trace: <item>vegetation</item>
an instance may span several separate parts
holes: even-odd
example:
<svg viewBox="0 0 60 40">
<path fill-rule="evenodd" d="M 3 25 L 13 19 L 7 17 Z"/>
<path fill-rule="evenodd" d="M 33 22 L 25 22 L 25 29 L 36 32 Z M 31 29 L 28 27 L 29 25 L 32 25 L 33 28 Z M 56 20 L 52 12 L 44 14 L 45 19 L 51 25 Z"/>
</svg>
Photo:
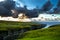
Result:
<svg viewBox="0 0 60 40">
<path fill-rule="evenodd" d="M 54 25 L 56 26 L 51 26 L 51 28 L 43 29 L 34 30 L 26 32 L 21 36 L 23 37 L 17 40 L 60 40 L 60 25 Z"/>
<path fill-rule="evenodd" d="M 22 28 L 31 27 L 31 25 L 36 25 L 34 24 L 38 25 L 36 23 L 28 22 L 18 22 L 6 21 L 0 21 L 0 30 L 4 30 L 15 29 L 16 27 L 16 29 L 20 28 L 18 29 Z"/>
<path fill-rule="evenodd" d="M 23 33 L 23 35 L 19 35 L 18 39 L 16 40 L 60 40 L 60 25 L 55 25 L 48 28 L 44 29 L 31 30 Z M 5 30 L 14 29 L 18 29 L 22 28 L 31 27 L 31 25 L 36 25 L 34 26 L 38 25 L 38 24 L 30 22 L 14 22 L 10 21 L 12 22 L 8 21 L 0 21 L 0 30 Z"/>
</svg>

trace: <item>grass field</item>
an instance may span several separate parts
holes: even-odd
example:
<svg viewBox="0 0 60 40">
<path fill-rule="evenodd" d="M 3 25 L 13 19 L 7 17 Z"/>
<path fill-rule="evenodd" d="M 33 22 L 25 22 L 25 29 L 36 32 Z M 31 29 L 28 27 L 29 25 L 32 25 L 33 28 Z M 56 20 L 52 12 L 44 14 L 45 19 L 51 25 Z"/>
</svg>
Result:
<svg viewBox="0 0 60 40">
<path fill-rule="evenodd" d="M 60 40 L 60 25 L 54 25 L 56 26 L 51 26 L 51 28 L 43 29 L 35 30 L 29 31 L 24 33 L 21 39 L 17 39 L 20 40 Z"/>
<path fill-rule="evenodd" d="M 18 22 L 6 21 L 0 21 L 0 30 L 6 30 L 13 29 L 17 28 L 15 29 L 20 28 L 32 27 L 31 26 L 31 25 L 35 25 L 37 23 L 27 22 Z"/>
</svg>

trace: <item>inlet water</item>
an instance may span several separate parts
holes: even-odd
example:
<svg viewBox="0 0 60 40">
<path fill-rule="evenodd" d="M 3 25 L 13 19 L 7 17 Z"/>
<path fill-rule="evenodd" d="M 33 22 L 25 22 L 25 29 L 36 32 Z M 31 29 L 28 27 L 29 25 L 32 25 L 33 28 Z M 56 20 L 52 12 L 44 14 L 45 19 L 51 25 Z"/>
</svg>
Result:
<svg viewBox="0 0 60 40">
<path fill-rule="evenodd" d="M 47 28 L 54 25 L 60 24 L 60 21 L 46 21 L 42 22 L 37 22 L 41 24 L 45 24 L 47 25 L 43 28 Z"/>
</svg>

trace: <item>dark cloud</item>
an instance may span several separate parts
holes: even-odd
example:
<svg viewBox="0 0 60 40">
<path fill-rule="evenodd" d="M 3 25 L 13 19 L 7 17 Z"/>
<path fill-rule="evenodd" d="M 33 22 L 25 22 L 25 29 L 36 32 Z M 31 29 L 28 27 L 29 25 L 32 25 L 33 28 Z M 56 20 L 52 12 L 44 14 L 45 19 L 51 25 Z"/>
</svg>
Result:
<svg viewBox="0 0 60 40">
<path fill-rule="evenodd" d="M 0 15 L 3 16 L 11 16 L 12 12 L 11 14 L 11 10 L 15 8 L 15 2 L 14 1 L 6 0 L 7 1 L 0 2 Z"/>
<path fill-rule="evenodd" d="M 11 16 L 11 12 L 4 7 L 2 6 L 0 6 L 0 16 Z"/>
</svg>

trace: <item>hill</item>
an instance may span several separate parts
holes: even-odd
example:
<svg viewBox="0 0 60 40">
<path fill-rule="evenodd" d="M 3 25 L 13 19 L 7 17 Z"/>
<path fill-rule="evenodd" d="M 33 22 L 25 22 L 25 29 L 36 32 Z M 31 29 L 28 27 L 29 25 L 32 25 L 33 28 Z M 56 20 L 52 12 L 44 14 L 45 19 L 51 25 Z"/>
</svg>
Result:
<svg viewBox="0 0 60 40">
<path fill-rule="evenodd" d="M 22 36 L 23 37 L 19 39 L 19 38 L 16 40 L 60 40 L 60 25 L 53 25 L 55 26 L 51 26 L 51 28 L 43 29 L 33 30 L 25 32 Z"/>
<path fill-rule="evenodd" d="M 46 26 L 45 24 L 40 24 L 33 22 L 19 22 L 7 21 L 0 21 L 0 33 L 1 31 L 0 36 L 0 40 L 4 40 L 2 39 L 7 40 L 14 40 L 18 38 L 21 33 L 22 36 L 23 33 L 27 31 L 40 29 Z"/>
<path fill-rule="evenodd" d="M 30 22 L 28 23 L 28 22 L 12 22 L 12 21 L 0 21 L 0 32 L 2 30 L 3 31 L 4 30 L 3 34 L 4 33 L 4 36 L 3 37 L 9 36 L 6 39 L 8 38 L 8 39 L 10 38 L 10 39 L 12 38 L 15 39 L 17 37 L 19 38 L 15 40 L 60 40 L 60 25 L 55 25 L 45 29 L 41 29 L 41 25 L 43 27 L 42 24 L 32 23 L 32 22 Z M 10 36 L 7 35 L 7 34 L 9 30 L 12 30 L 13 29 L 14 31 L 10 31 L 9 34 Z M 21 32 L 20 29 L 24 31 L 22 35 L 20 35 L 20 32 Z M 11 32 L 11 35 L 10 35 L 10 32 Z M 1 35 L 3 35 L 2 32 Z M 16 33 L 16 35 L 13 34 Z M 44 25 L 45 27 L 46 25 Z M 17 30 L 18 28 L 19 30 Z M 28 29 L 30 29 L 29 31 Z M 27 31 L 25 31 L 26 29 Z M 17 35 L 17 33 L 19 34 Z M 32 26 L 32 27 L 31 26 Z M 40 27 L 39 26 L 40 26 Z M 26 28 L 27 28 L 27 29 Z M 15 29 L 16 29 L 16 30 Z M 6 32 L 5 31 L 6 31 Z M 4 32 L 5 32 L 5 33 Z M 6 34 L 6 35 L 5 35 Z M 17 36 L 16 35 L 17 35 Z M 11 37 L 11 38 L 10 37 Z"/>
<path fill-rule="evenodd" d="M 32 27 L 30 26 L 37 23 L 27 22 L 19 22 L 7 21 L 0 21 L 0 30 L 4 30 L 15 29 L 16 28 L 17 29 L 21 28 Z"/>
<path fill-rule="evenodd" d="M 7 30 L 11 29 L 9 30 L 14 29 L 21 29 L 28 28 L 31 29 L 29 28 L 33 29 L 38 28 L 42 28 L 46 26 L 45 24 L 39 24 L 35 22 L 20 22 L 8 21 L 0 21 L 0 30 Z"/>
</svg>

